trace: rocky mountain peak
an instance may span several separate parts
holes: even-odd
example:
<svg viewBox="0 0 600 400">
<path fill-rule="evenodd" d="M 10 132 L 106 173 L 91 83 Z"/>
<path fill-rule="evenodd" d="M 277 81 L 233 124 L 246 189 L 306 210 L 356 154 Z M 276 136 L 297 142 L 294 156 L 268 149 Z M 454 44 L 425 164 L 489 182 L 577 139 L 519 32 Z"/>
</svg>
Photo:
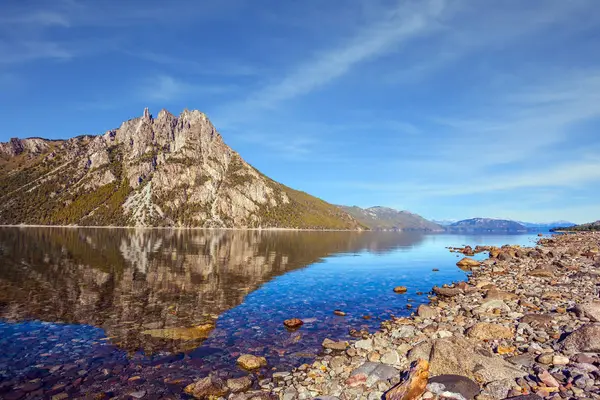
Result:
<svg viewBox="0 0 600 400">
<path fill-rule="evenodd" d="M 259 173 L 226 144 L 205 114 L 197 110 L 184 110 L 178 117 L 163 109 L 155 119 L 146 107 L 142 116 L 123 122 L 119 128 L 111 130 L 100 136 L 81 136 L 54 145 L 51 154 L 40 153 L 32 168 L 21 168 L 17 165 L 0 170 L 0 189 L 10 195 L 0 196 L 0 223 L 161 226 L 250 227 L 274 227 L 356 229 L 361 226 L 346 213 L 333 206 L 311 196 L 286 187 Z M 16 139 L 0 146 L 1 153 L 18 153 L 34 145 L 24 140 Z"/>
</svg>

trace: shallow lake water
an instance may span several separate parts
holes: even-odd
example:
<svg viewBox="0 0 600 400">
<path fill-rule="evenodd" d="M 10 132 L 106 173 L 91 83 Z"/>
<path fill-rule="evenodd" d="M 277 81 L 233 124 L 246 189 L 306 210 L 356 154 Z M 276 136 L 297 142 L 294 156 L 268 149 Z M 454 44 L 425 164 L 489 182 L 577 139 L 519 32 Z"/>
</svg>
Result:
<svg viewBox="0 0 600 400">
<path fill-rule="evenodd" d="M 465 279 L 466 274 L 456 267 L 457 255 L 446 250 L 447 246 L 517 244 L 535 246 L 535 235 L 467 235 L 379 232 L 333 232 L 55 228 L 0 228 L 0 398 L 40 398 L 63 393 L 75 398 L 87 394 L 113 396 L 144 393 L 143 398 L 183 398 L 182 387 L 209 372 L 231 377 L 246 374 L 234 364 L 240 354 L 249 353 L 266 357 L 270 367 L 256 373 L 258 377 L 309 362 L 321 351 L 321 343 L 325 338 L 350 340 L 349 329 L 374 331 L 390 315 L 407 315 L 426 300 L 432 286 Z M 306 323 L 294 333 L 285 329 L 283 321 L 289 318 L 302 318 Z M 393 293 L 394 286 L 407 286 L 407 294 Z M 344 318 L 333 314 L 334 309 L 346 312 Z"/>
</svg>

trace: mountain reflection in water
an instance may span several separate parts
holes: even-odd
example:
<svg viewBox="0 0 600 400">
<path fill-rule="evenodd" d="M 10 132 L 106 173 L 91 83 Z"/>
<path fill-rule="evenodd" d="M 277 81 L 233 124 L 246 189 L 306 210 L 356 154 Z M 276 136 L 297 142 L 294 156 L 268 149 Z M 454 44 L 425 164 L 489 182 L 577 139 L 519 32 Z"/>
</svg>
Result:
<svg viewBox="0 0 600 400">
<path fill-rule="evenodd" d="M 159 351 L 175 352 L 194 349 L 210 334 L 211 328 L 201 335 L 196 331 L 188 332 L 181 328 L 209 327 L 219 315 L 241 304 L 247 295 L 275 277 L 305 267 L 335 253 L 354 253 L 366 250 L 373 253 L 383 253 L 404 248 L 409 249 L 422 241 L 424 236 L 416 233 L 260 231 L 176 230 L 65 228 L 0 228 L 0 318 L 14 322 L 34 319 L 43 321 L 85 324 L 102 328 L 114 344 L 130 352 L 141 350 L 149 354 Z M 165 331 L 167 338 L 161 336 Z"/>
</svg>

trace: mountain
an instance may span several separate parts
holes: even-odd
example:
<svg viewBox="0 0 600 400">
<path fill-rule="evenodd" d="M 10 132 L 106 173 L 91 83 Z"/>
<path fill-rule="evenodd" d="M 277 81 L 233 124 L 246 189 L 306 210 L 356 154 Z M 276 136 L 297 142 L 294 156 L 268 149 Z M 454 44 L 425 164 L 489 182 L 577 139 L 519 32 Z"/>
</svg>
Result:
<svg viewBox="0 0 600 400">
<path fill-rule="evenodd" d="M 14 139 L 0 145 L 0 224 L 86 225 L 210 227 L 361 229 L 360 224 L 340 209 L 305 193 L 287 187 L 268 178 L 243 160 L 240 155 L 227 146 L 206 115 L 198 111 L 183 111 L 178 117 L 162 109 L 155 119 L 146 109 L 141 117 L 126 121 L 118 128 L 99 136 L 85 135 L 66 140 Z"/>
<path fill-rule="evenodd" d="M 364 209 L 356 206 L 338 206 L 344 211 L 349 214 L 355 219 L 363 225 L 373 230 L 388 230 L 411 231 L 443 231 L 444 229 L 439 225 L 427 220 L 420 216 L 406 211 L 400 211 L 390 208 L 377 206 Z"/>
<path fill-rule="evenodd" d="M 576 224 L 568 225 L 556 225 L 551 231 L 600 231 L 600 220 L 586 224 L 574 225 Z"/>
<path fill-rule="evenodd" d="M 557 227 L 564 227 L 577 225 L 575 223 L 563 220 L 559 220 L 559 221 L 548 222 L 542 223 L 535 223 L 519 221 L 515 221 L 517 222 L 531 230 L 540 229 L 549 229 Z"/>
<path fill-rule="evenodd" d="M 446 227 L 449 231 L 472 232 L 527 232 L 527 228 L 523 225 L 515 221 L 498 219 L 486 218 L 475 218 L 458 221 Z"/>
<path fill-rule="evenodd" d="M 439 225 L 443 227 L 448 226 L 458 221 L 454 219 L 447 219 L 445 220 L 431 220 L 431 222 L 432 222 Z"/>
</svg>

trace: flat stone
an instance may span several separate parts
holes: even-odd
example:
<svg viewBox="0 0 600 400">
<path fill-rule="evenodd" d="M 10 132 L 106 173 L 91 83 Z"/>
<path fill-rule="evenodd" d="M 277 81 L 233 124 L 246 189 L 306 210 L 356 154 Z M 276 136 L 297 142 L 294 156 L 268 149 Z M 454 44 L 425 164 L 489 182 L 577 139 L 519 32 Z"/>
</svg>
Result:
<svg viewBox="0 0 600 400">
<path fill-rule="evenodd" d="M 461 289 L 455 288 L 454 288 L 433 287 L 432 291 L 437 295 L 439 296 L 446 297 L 454 297 L 462 293 Z"/>
<path fill-rule="evenodd" d="M 481 340 L 506 339 L 511 339 L 515 336 L 513 330 L 509 328 L 499 324 L 487 323 L 482 322 L 476 324 L 468 330 L 467 334 L 469 337 Z"/>
<path fill-rule="evenodd" d="M 554 321 L 554 317 L 552 315 L 544 314 L 526 314 L 521 318 L 520 322 L 528 324 L 535 327 L 536 326 L 546 327 L 552 325 Z"/>
<path fill-rule="evenodd" d="M 221 379 L 213 375 L 210 375 L 193 383 L 185 387 L 184 391 L 195 398 L 200 399 L 208 398 L 212 396 L 218 397 L 223 396 L 227 394 L 229 390 Z"/>
<path fill-rule="evenodd" d="M 428 319 L 429 318 L 434 318 L 438 316 L 440 312 L 436 309 L 430 306 L 423 304 L 417 308 L 417 315 L 422 318 Z"/>
<path fill-rule="evenodd" d="M 371 351 L 373 348 L 373 340 L 371 339 L 363 339 L 365 340 L 360 340 L 354 343 L 354 347 L 358 349 L 363 349 L 369 351 Z"/>
<path fill-rule="evenodd" d="M 322 343 L 322 347 L 328 349 L 341 351 L 342 350 L 346 350 L 349 346 L 348 342 L 344 341 L 334 341 L 330 339 L 326 338 Z"/>
<path fill-rule="evenodd" d="M 472 311 L 476 314 L 482 314 L 490 312 L 496 309 L 505 312 L 509 312 L 512 310 L 501 300 L 488 300 L 483 303 Z"/>
<path fill-rule="evenodd" d="M 137 391 L 129 393 L 129 396 L 133 397 L 137 399 L 141 399 L 142 398 L 146 395 L 146 391 L 142 390 L 143 391 Z"/>
</svg>

